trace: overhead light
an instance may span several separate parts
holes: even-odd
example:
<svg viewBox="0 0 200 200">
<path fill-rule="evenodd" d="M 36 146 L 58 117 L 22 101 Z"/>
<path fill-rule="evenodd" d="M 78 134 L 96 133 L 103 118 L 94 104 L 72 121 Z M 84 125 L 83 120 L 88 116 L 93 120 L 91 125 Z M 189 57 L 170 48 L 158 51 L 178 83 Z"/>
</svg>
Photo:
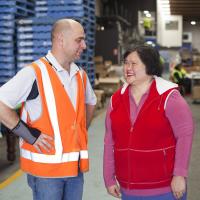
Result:
<svg viewBox="0 0 200 200">
<path fill-rule="evenodd" d="M 144 10 L 143 12 L 145 15 L 150 13 L 149 12 L 148 10 Z"/>
<path fill-rule="evenodd" d="M 151 16 L 151 14 L 149 12 L 147 15 L 146 13 L 146 17 L 150 18 Z"/>
<path fill-rule="evenodd" d="M 191 21 L 191 23 L 190 21 L 191 25 L 196 25 L 196 21 Z"/>
<path fill-rule="evenodd" d="M 104 26 L 101 26 L 101 31 L 104 31 Z"/>
<path fill-rule="evenodd" d="M 155 47 L 156 46 L 154 42 L 152 41 L 146 41 L 146 44 L 151 45 L 149 46 Z"/>
</svg>

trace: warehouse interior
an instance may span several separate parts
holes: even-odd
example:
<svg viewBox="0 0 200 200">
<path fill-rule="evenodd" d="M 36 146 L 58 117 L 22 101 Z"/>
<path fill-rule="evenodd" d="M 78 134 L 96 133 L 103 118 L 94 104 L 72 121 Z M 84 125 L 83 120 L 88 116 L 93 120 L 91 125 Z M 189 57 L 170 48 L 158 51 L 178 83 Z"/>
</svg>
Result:
<svg viewBox="0 0 200 200">
<path fill-rule="evenodd" d="M 80 59 L 76 63 L 86 71 L 91 83 L 97 97 L 97 103 L 94 118 L 89 131 L 90 172 L 85 175 L 84 200 L 110 200 L 115 198 L 108 195 L 104 185 L 102 171 L 104 135 L 105 131 L 104 124 L 107 106 L 111 95 L 124 84 L 123 72 L 123 54 L 128 48 L 143 44 L 151 45 L 159 51 L 164 67 L 162 76 L 168 80 L 174 81 L 173 72 L 175 66 L 180 62 L 187 74 L 186 76 L 190 83 L 188 88 L 183 88 L 183 96 L 189 104 L 192 111 L 195 124 L 195 132 L 194 136 L 188 181 L 188 200 L 199 200 L 200 178 L 200 74 L 200 42 L 199 38 L 200 28 L 200 0 L 102 0 L 0 0 L 0 86 L 7 82 L 21 69 L 42 56 L 46 55 L 47 51 L 51 48 L 51 29 L 52 25 L 57 19 L 64 18 L 72 18 L 78 21 L 83 25 L 86 35 L 86 40 L 87 48 L 83 53 Z M 0 200 L 18 199 L 25 200 L 31 199 L 31 191 L 26 182 L 26 176 L 19 168 L 19 151 L 18 138 L 11 133 L 2 125 L 0 135 Z M 22 196 L 22 193 L 27 194 Z"/>
</svg>

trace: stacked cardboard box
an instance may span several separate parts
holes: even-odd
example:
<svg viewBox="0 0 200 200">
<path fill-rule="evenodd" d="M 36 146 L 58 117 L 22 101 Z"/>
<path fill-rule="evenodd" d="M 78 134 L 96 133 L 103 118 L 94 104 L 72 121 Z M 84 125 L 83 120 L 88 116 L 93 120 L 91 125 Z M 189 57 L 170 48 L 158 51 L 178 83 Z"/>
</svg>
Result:
<svg viewBox="0 0 200 200">
<path fill-rule="evenodd" d="M 94 58 L 95 66 L 95 70 L 96 76 L 97 78 L 102 77 L 106 77 L 107 75 L 107 70 L 105 65 L 104 64 L 103 57 L 101 56 L 95 56 Z"/>
<path fill-rule="evenodd" d="M 119 77 L 107 77 L 103 78 L 99 78 L 99 80 L 97 81 L 99 81 L 98 85 L 99 89 L 104 90 L 104 91 L 106 95 L 106 96 L 110 96 L 111 95 L 118 89 L 119 89 L 122 84 L 121 78 Z"/>
<path fill-rule="evenodd" d="M 200 85 L 198 86 L 193 86 L 192 91 L 192 97 L 193 101 L 195 101 L 200 100 Z"/>
<path fill-rule="evenodd" d="M 103 108 L 106 100 L 105 94 L 104 90 L 96 89 L 94 91 L 96 95 L 97 99 L 97 101 L 96 108 L 99 109 Z"/>
</svg>

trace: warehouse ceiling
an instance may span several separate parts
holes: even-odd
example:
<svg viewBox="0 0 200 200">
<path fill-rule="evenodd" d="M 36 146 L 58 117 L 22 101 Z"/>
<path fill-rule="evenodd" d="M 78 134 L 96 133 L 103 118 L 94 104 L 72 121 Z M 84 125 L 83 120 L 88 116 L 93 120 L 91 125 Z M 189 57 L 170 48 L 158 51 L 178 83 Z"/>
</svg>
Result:
<svg viewBox="0 0 200 200">
<path fill-rule="evenodd" d="M 187 21 L 196 20 L 200 20 L 200 0 L 170 0 L 171 14 L 174 15 L 182 15 L 184 20 Z"/>
</svg>

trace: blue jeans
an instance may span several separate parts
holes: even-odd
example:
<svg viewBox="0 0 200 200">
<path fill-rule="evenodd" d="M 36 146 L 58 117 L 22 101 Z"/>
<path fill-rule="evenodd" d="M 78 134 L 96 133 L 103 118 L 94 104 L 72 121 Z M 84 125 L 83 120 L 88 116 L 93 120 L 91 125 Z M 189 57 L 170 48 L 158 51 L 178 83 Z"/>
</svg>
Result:
<svg viewBox="0 0 200 200">
<path fill-rule="evenodd" d="M 172 193 L 170 192 L 171 193 L 161 194 L 163 195 L 149 196 L 129 196 L 122 193 L 122 200 L 176 200 Z M 187 198 L 186 199 L 187 194 L 185 193 L 181 199 L 178 200 L 186 200 Z"/>
<path fill-rule="evenodd" d="M 84 178 L 83 180 L 83 175 L 80 171 L 77 177 L 59 178 L 42 178 L 33 176 L 28 174 L 27 177 L 28 184 L 31 188 L 33 193 L 33 200 L 82 200 L 83 188 Z"/>
</svg>

